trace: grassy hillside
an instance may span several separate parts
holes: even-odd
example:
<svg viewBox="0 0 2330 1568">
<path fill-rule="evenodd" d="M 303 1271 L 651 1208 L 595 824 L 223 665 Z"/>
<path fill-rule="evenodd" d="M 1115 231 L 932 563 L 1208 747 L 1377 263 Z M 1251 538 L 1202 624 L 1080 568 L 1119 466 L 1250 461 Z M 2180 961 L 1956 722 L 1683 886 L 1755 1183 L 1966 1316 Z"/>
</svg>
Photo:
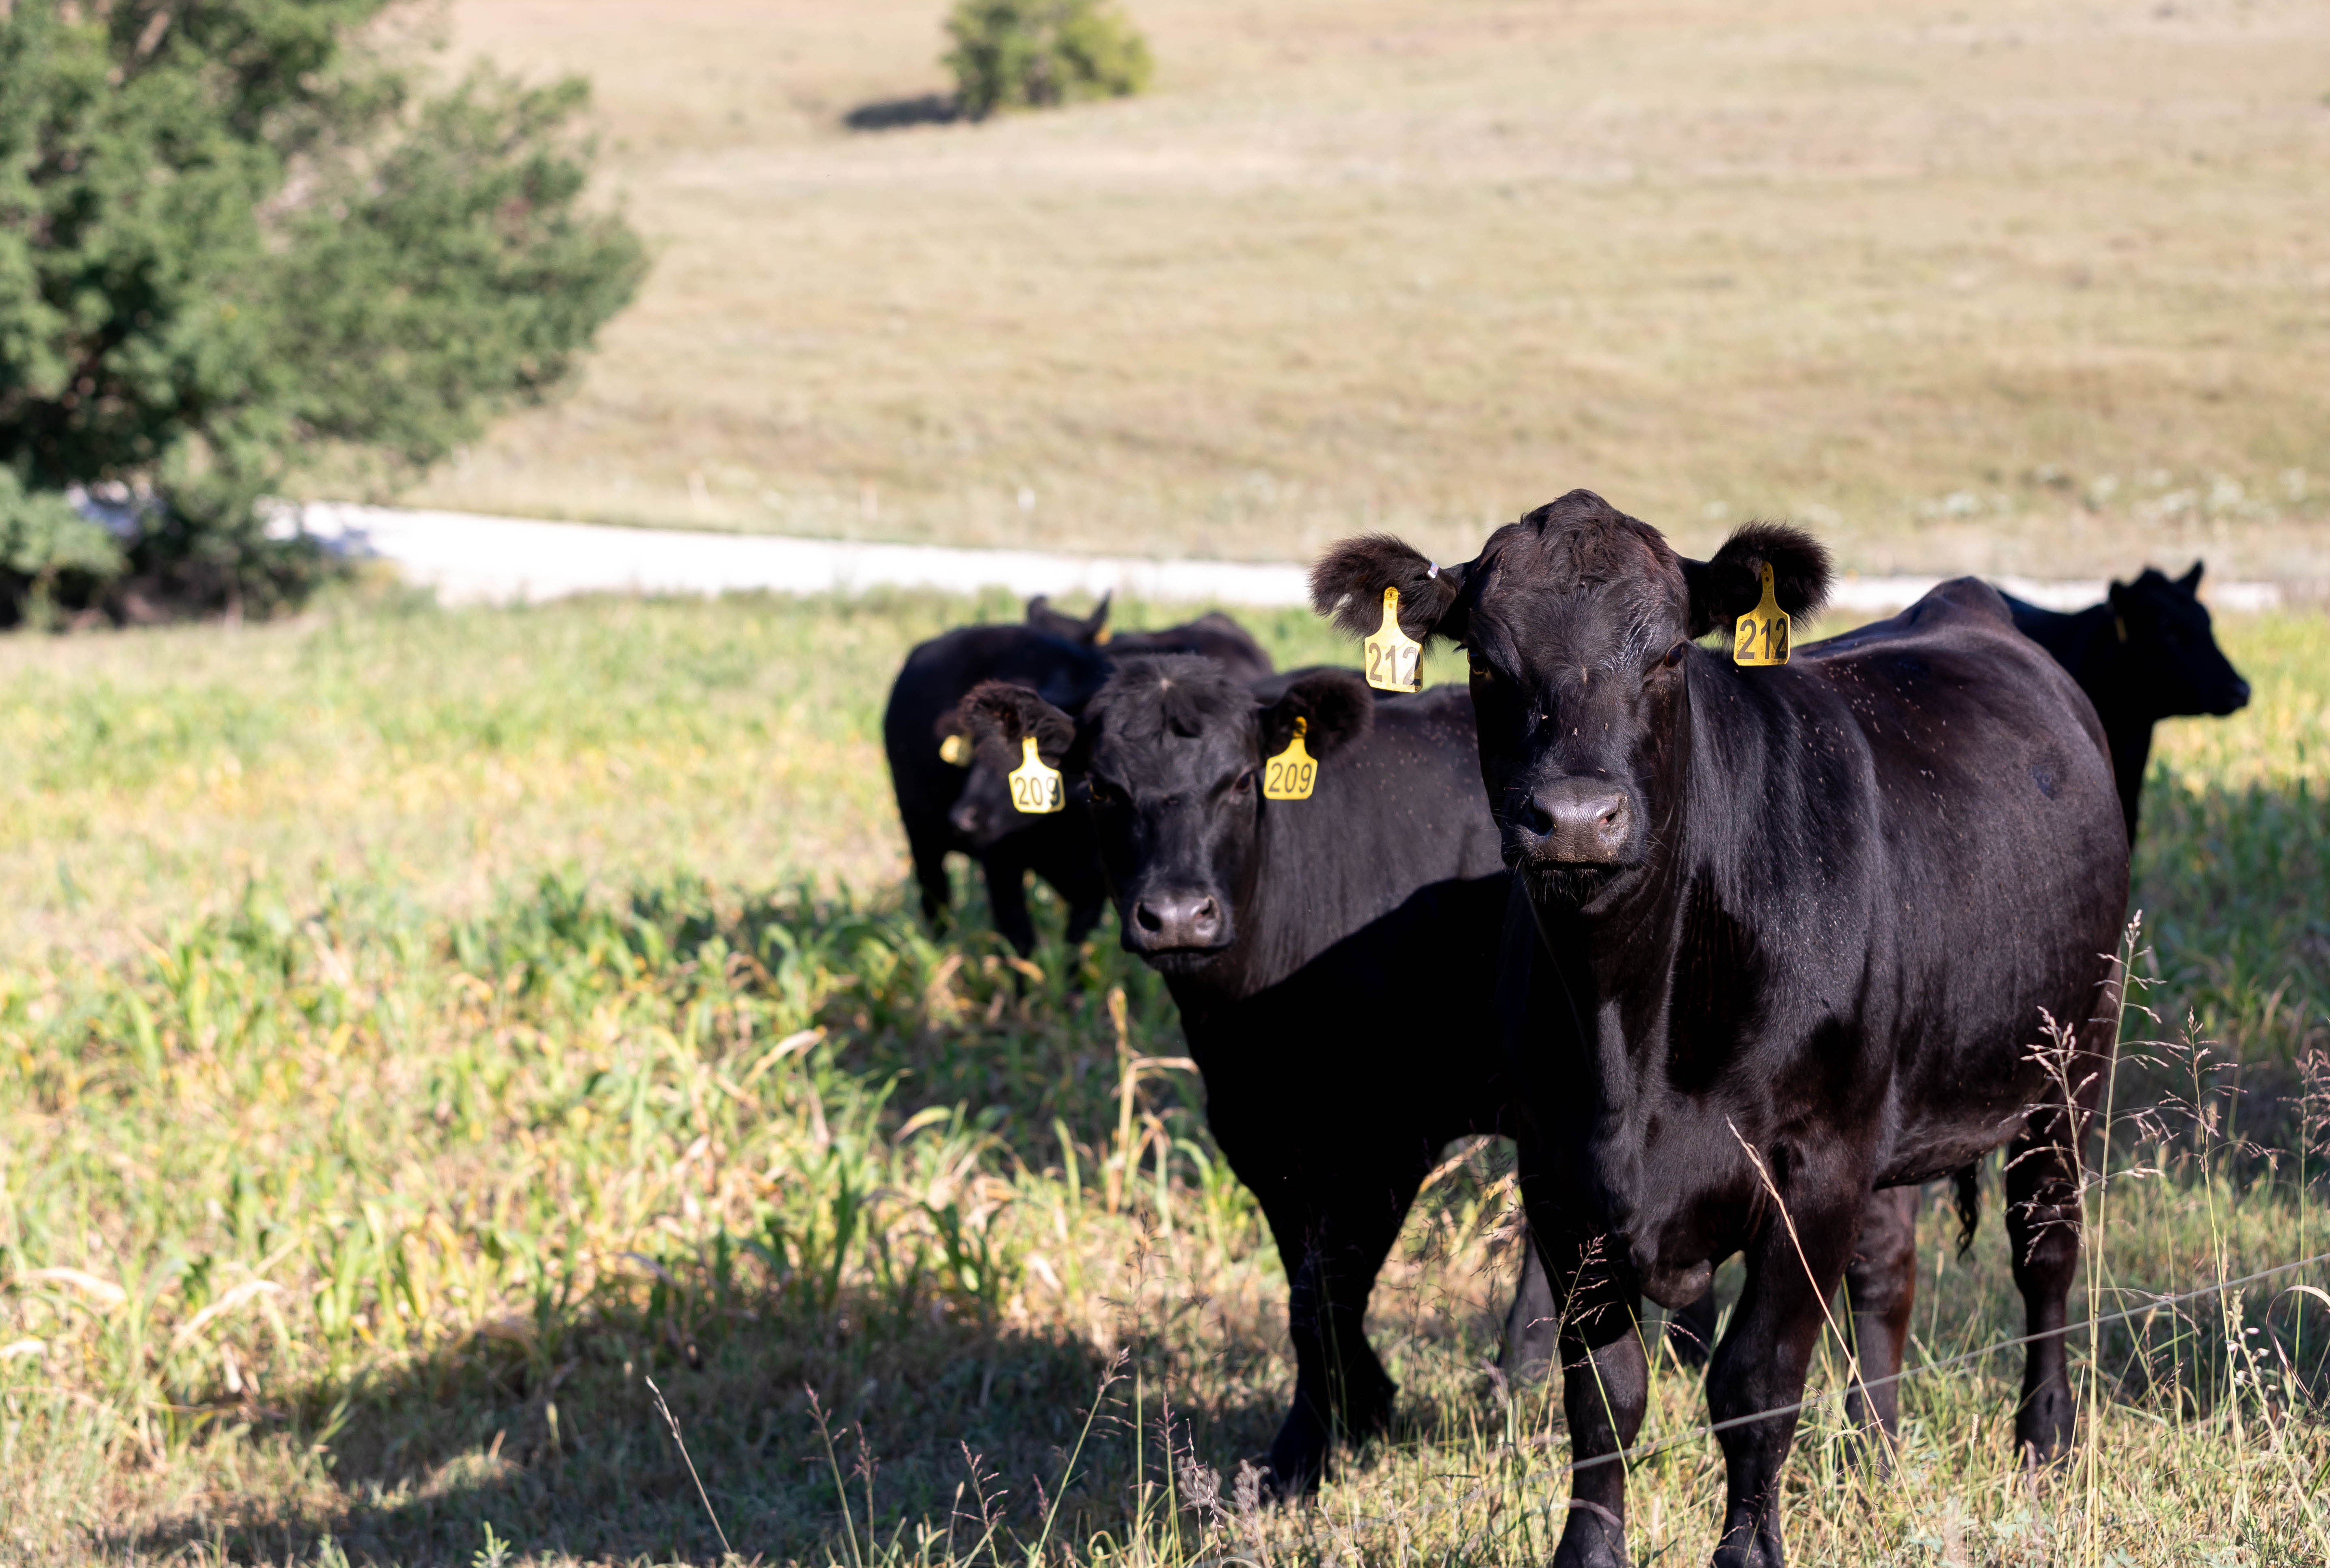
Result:
<svg viewBox="0 0 2330 1568">
<path fill-rule="evenodd" d="M 905 913 L 875 726 L 886 679 L 908 642 L 981 607 L 934 599 L 803 603 L 744 599 L 459 612 L 356 602 L 280 625 L 0 642 L 0 889 L 13 921 L 0 970 L 0 1557 L 11 1563 L 719 1562 L 719 1530 L 746 1560 L 840 1563 L 1058 1562 L 1501 1563 L 1540 1558 L 1562 1520 L 1558 1407 L 1485 1371 L 1513 1263 L 1502 1147 L 1455 1148 L 1386 1273 L 1370 1326 L 1405 1393 L 1397 1440 L 1353 1456 L 1316 1511 L 1241 1509 L 1236 1467 L 1265 1447 L 1285 1394 L 1284 1283 L 1254 1208 L 1206 1136 L 1168 1000 L 1112 942 L 1046 947 L 1017 966 L 972 907 L 960 941 L 934 942 Z M 2032 1481 L 2009 1451 L 2017 1360 L 1995 1354 L 1912 1379 L 1898 1479 L 1858 1468 L 1833 1401 L 1810 1416 L 1786 1484 L 1791 1550 L 1804 1563 L 2318 1563 L 2330 1550 L 2319 1382 L 2330 1331 L 2322 1265 L 2183 1306 L 2146 1301 L 2325 1250 L 2321 1116 L 2295 1064 L 2330 1043 L 2330 624 L 2295 616 L 2226 622 L 2223 641 L 2259 690 L 2243 716 L 2165 727 L 2138 868 L 2158 1025 L 2143 1021 L 2110 1166 L 2098 1265 L 2074 1312 L 2139 1310 L 2077 1348 L 2094 1442 L 2070 1473 Z M 1710 1548 L 1721 1480 L 1693 1376 L 1664 1368 L 1646 1437 L 1676 1442 L 1637 1469 L 1634 1526 L 1643 1561 L 1691 1562 Z M 1941 1360 L 2021 1332 L 1996 1213 L 1962 1261 L 1941 1208 L 1927 1212 L 1914 1361 Z M 1256 625 L 1284 661 L 1338 652 L 1307 617 Z M 653 1392 L 668 1400 L 712 1506 L 700 1500 Z"/>
<path fill-rule="evenodd" d="M 1821 523 L 1853 566 L 2098 574 L 2201 555 L 2233 575 L 2330 576 L 2330 391 L 2319 173 L 2330 150 L 2330 16 L 2300 0 L 2207 0 L 2112 9 L 2048 0 L 1793 0 L 1765 6 L 1417 0 L 1132 0 L 1160 63 L 1151 97 L 1007 121 L 851 132 L 845 115 L 938 92 L 941 0 L 553 5 L 539 0 L 456 0 L 456 42 L 532 71 L 582 68 L 596 81 L 611 190 L 657 241 L 656 272 L 570 402 L 506 423 L 415 499 L 485 509 L 869 537 L 1295 557 L 1358 525 L 1391 524 L 1459 555 L 1480 526 L 1584 483 L 1696 544 L 1745 515 L 1782 511 Z"/>
</svg>

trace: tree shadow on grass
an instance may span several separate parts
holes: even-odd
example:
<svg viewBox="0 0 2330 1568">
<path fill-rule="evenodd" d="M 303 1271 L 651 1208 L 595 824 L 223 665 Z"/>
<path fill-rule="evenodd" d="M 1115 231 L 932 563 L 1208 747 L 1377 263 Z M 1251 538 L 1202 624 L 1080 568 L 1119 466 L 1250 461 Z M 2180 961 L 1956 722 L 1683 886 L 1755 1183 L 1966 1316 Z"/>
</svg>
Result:
<svg viewBox="0 0 2330 1568">
<path fill-rule="evenodd" d="M 921 126 L 952 123 L 964 118 L 958 100 L 952 94 L 927 93 L 911 97 L 867 101 L 850 109 L 841 119 L 845 127 L 854 131 L 882 131 Z"/>
</svg>

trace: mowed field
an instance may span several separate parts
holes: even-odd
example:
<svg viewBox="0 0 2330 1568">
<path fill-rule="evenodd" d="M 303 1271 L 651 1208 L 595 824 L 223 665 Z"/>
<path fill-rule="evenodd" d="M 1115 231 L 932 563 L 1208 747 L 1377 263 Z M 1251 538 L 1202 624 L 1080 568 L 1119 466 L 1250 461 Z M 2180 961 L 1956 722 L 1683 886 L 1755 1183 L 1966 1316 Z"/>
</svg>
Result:
<svg viewBox="0 0 2330 1568">
<path fill-rule="evenodd" d="M 1852 568 L 2099 575 L 2205 555 L 2222 575 L 2330 579 L 2330 228 L 2319 215 L 2330 131 L 2330 12 L 2306 0 L 2211 0 L 2106 7 L 2064 0 L 1780 0 L 1761 6 L 1583 0 L 1130 0 L 1160 64 L 1146 98 L 990 123 L 848 129 L 855 109 L 895 119 L 940 91 L 942 0 L 455 0 L 455 53 L 594 79 L 608 199 L 620 201 L 657 247 L 655 271 L 568 400 L 506 423 L 411 499 L 529 515 L 1078 549 L 1298 558 L 1358 526 L 1396 526 L 1445 559 L 1466 555 L 1481 527 L 1583 484 L 1703 549 L 1729 520 L 1780 513 L 1820 525 Z"/>
<path fill-rule="evenodd" d="M 1013 963 L 972 896 L 958 936 L 935 941 L 907 910 L 876 732 L 883 691 L 906 646 L 941 626 L 1017 606 L 945 600 L 601 602 L 450 613 L 376 591 L 276 625 L 0 641 L 0 1563 L 1500 1563 L 1542 1560 L 1565 1520 L 1559 1402 L 1488 1371 L 1515 1259 L 1508 1150 L 1460 1145 L 1419 1205 L 1376 1297 L 1369 1328 L 1404 1392 L 1395 1437 L 1352 1454 L 1312 1510 L 1245 1506 L 1237 1466 L 1265 1449 L 1288 1389 L 1283 1278 L 1255 1210 L 1207 1137 L 1170 1001 L 1113 938 L 1066 951 L 1048 899 L 1035 963 Z M 2322 1263 L 2186 1302 L 2158 1300 L 2330 1251 L 2322 1166 L 2330 1082 L 2330 622 L 2296 615 L 2220 622 L 2257 699 L 2237 717 L 2164 727 L 2137 863 L 2144 987 L 2094 1203 L 2102 1236 L 2074 1318 L 2130 1312 L 2074 1339 L 2085 1442 L 2069 1469 L 2032 1477 L 2010 1451 L 2018 1356 L 1989 1353 L 1911 1376 L 1897 1474 L 1861 1466 L 1833 1398 L 1808 1413 L 1785 1486 L 1793 1560 L 1812 1563 L 2300 1564 L 2330 1558 Z M 1695 1375 L 1662 1364 L 1633 1487 L 1637 1562 L 1701 1562 L 1713 1544 L 1721 1479 Z M 1925 1216 L 1913 1366 L 1979 1352 L 2020 1333 L 1992 1164 L 1984 1229 L 1963 1259 L 1938 1200 Z M 1253 621 L 1283 663 L 1349 655 L 1306 616 Z M 1833 1345 L 1813 1386 L 1841 1386 Z"/>
</svg>

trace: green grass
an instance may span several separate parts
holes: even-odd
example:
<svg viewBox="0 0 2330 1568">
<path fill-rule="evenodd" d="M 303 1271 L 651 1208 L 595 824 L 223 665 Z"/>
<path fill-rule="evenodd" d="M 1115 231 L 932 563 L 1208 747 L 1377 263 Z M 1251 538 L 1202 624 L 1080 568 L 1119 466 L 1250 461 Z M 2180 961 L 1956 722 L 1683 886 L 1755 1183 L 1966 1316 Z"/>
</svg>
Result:
<svg viewBox="0 0 2330 1568">
<path fill-rule="evenodd" d="M 1378 1292 L 1372 1330 L 1404 1392 L 1396 1440 L 1354 1455 L 1312 1511 L 1242 1512 L 1236 1466 L 1267 1445 L 1287 1387 L 1283 1280 L 1255 1212 L 1206 1137 L 1169 1001 L 1108 939 L 1017 965 L 971 908 L 959 940 L 933 941 L 905 911 L 875 727 L 885 681 L 907 643 L 974 607 L 908 598 L 872 602 L 598 602 L 459 613 L 355 600 L 285 625 L 0 642 L 1 886 L 17 921 L 0 979 L 0 1560 L 466 1563 L 510 1561 L 718 1561 L 719 1541 L 646 1382 L 668 1399 L 725 1536 L 745 1558 L 820 1563 L 1052 1562 L 1515 1562 L 1547 1554 L 1566 1449 L 1543 1390 L 1501 1394 L 1485 1371 L 1512 1263 L 1504 1150 L 1475 1148 L 1428 1193 Z M 2248 714 L 2164 729 L 2138 868 L 2161 1038 L 2210 1040 L 2240 1075 L 2157 1049 L 2127 1072 L 2097 1274 L 2075 1311 L 2195 1287 L 2329 1249 L 2319 1121 L 2300 1063 L 2324 1047 L 2330 622 L 2292 617 L 2226 622 L 2223 641 L 2259 689 Z M 2320 1563 L 2330 1451 L 2317 1402 L 2330 1323 L 2320 1268 L 2106 1330 L 2095 1352 L 2093 1450 L 2063 1476 L 2026 1478 L 2009 1452 L 2014 1355 L 1913 1379 L 1899 1477 L 1880 1483 L 1854 1466 L 1833 1403 L 1810 1416 L 1786 1481 L 1791 1549 L 1804 1563 Z M 1927 1214 L 1915 1361 L 1956 1354 L 2020 1333 L 1993 1180 L 1984 1233 L 1960 1261 L 1938 1206 Z M 1695 1439 L 1643 1462 L 1634 1481 L 1638 1558 L 1689 1563 L 1711 1548 L 1721 1478 L 1711 1443 Z M 1693 1378 L 1663 1371 L 1645 1437 L 1684 1436 L 1704 1416 Z M 1285 660 L 1336 651 L 1307 617 L 1258 627 Z"/>
</svg>

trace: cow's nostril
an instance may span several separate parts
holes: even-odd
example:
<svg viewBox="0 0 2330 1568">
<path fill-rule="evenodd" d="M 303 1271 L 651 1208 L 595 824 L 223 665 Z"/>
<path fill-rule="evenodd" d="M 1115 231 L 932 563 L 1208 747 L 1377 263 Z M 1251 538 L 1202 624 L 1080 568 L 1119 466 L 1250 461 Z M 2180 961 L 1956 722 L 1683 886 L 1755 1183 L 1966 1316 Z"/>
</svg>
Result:
<svg viewBox="0 0 2330 1568">
<path fill-rule="evenodd" d="M 1134 919 L 1143 930 L 1154 933 L 1162 931 L 1164 923 L 1159 913 L 1145 902 L 1135 905 Z"/>
</svg>

